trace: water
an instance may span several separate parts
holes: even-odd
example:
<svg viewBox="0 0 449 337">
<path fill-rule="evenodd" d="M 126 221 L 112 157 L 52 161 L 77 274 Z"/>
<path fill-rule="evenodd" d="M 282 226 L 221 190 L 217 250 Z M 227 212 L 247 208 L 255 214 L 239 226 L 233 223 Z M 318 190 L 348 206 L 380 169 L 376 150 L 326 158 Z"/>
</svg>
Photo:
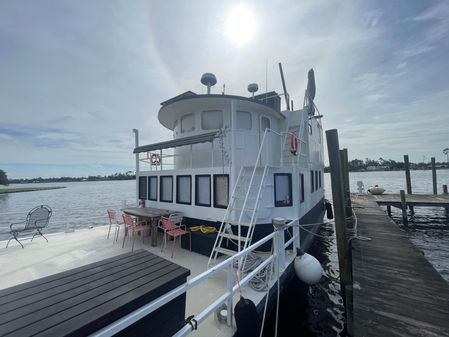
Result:
<svg viewBox="0 0 449 337">
<path fill-rule="evenodd" d="M 62 189 L 28 192 L 5 194 L 0 194 L 0 240 L 4 240 L 9 238 L 9 225 L 13 222 L 19 222 L 25 220 L 27 214 L 33 207 L 43 204 L 49 205 L 53 209 L 53 214 L 47 232 L 58 232 L 107 224 L 109 221 L 106 212 L 107 208 L 120 209 L 124 200 L 133 204 L 135 203 L 135 181 L 128 180 L 123 181 L 78 182 L 58 183 L 9 185 L 10 188 L 19 187 L 38 187 L 65 186 L 66 188 Z"/>
<path fill-rule="evenodd" d="M 107 224 L 108 220 L 106 213 L 106 208 L 121 209 L 123 200 L 131 203 L 135 203 L 135 181 L 106 181 L 104 182 L 83 182 L 38 184 L 37 186 L 66 186 L 64 189 L 0 195 L 0 240 L 8 239 L 9 223 L 23 220 L 30 209 L 37 205 L 44 204 L 50 205 L 54 212 L 48 231 L 53 232 Z M 320 284 L 303 289 L 307 295 L 307 307 L 298 309 L 299 296 L 294 295 L 282 300 L 291 301 L 284 306 L 287 310 L 295 310 L 299 316 L 295 323 L 295 315 L 287 322 L 295 327 L 280 327 L 281 331 L 302 331 L 304 336 L 327 337 L 342 335 L 344 320 L 344 311 L 338 278 L 338 263 L 333 223 L 322 226 L 312 247 L 312 253 L 323 265 L 325 276 Z M 449 282 L 449 224 L 443 210 L 438 208 L 415 208 L 415 215 L 411 217 L 409 234 L 410 238 L 445 279 Z M 363 181 L 366 189 L 376 184 L 385 188 L 388 193 L 398 193 L 400 189 L 405 189 L 405 174 L 401 171 L 395 172 L 359 172 L 350 174 L 351 191 L 357 191 L 357 181 Z M 431 171 L 411 171 L 413 193 L 432 193 Z M 443 184 L 449 184 L 449 170 L 437 170 L 439 193 Z M 331 200 L 330 178 L 329 174 L 325 174 L 326 197 Z M 393 219 L 400 225 L 401 213 L 393 208 Z M 35 184 L 11 186 L 10 187 L 36 186 Z M 296 283 L 291 287 L 301 287 Z"/>
</svg>

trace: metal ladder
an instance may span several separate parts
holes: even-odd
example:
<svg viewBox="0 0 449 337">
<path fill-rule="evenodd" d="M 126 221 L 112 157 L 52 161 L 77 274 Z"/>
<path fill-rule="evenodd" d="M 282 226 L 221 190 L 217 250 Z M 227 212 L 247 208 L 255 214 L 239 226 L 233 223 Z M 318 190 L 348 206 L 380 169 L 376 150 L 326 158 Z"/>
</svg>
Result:
<svg viewBox="0 0 449 337">
<path fill-rule="evenodd" d="M 219 253 L 231 256 L 244 249 L 250 245 L 254 231 L 263 191 L 266 186 L 265 182 L 269 169 L 269 165 L 261 166 L 257 166 L 251 167 L 242 167 L 236 181 L 230 201 L 215 242 L 214 246 L 209 259 L 208 268 L 216 261 Z M 231 225 L 237 225 L 238 233 L 234 234 L 231 229 Z M 230 244 L 237 246 L 237 251 L 227 248 Z M 242 226 L 247 227 L 246 235 L 242 235 Z M 226 242 L 226 247 L 222 246 Z"/>
</svg>

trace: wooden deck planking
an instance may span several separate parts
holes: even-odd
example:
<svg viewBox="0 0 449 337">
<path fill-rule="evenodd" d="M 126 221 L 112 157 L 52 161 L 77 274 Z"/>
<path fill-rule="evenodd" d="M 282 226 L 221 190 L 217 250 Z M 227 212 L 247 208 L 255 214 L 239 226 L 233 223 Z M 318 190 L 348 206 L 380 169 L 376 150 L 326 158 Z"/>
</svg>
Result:
<svg viewBox="0 0 449 337">
<path fill-rule="evenodd" d="M 358 236 L 370 238 L 372 241 L 352 240 L 352 263 L 354 287 L 354 335 L 367 337 L 374 336 L 449 336 L 449 284 L 445 281 L 425 258 L 422 252 L 412 244 L 405 233 L 377 206 L 374 196 L 361 196 L 353 199 L 354 210 L 358 220 L 357 230 Z"/>
<path fill-rule="evenodd" d="M 442 194 L 440 195 L 411 194 L 410 194 L 406 194 L 406 202 L 408 206 L 438 207 L 449 207 L 449 195 Z M 396 207 L 401 208 L 401 199 L 400 194 L 383 194 L 381 195 L 372 195 L 371 197 L 380 205 L 390 205 Z"/>
<path fill-rule="evenodd" d="M 0 336 L 67 336 L 72 335 L 77 336 L 86 335 L 91 333 L 147 303 L 184 282 L 190 271 L 146 251 L 124 254 L 102 261 L 6 289 L 0 291 L 0 300 L 2 304 L 0 311 Z M 185 295 L 175 300 L 175 305 L 183 307 L 185 303 Z M 182 322 L 185 317 L 176 317 L 172 314 L 174 321 L 169 324 L 177 325 L 176 321 Z M 162 307 L 159 312 L 166 310 Z"/>
</svg>

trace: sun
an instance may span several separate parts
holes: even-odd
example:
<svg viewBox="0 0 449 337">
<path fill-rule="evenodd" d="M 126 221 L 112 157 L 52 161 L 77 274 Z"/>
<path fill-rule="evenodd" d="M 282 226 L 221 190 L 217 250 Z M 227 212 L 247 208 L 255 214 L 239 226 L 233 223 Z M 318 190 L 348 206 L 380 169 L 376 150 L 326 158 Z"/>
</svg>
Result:
<svg viewBox="0 0 449 337">
<path fill-rule="evenodd" d="M 243 5 L 238 5 L 240 6 L 236 7 L 230 12 L 226 21 L 226 34 L 230 39 L 234 43 L 239 46 L 245 45 L 252 37 L 254 35 L 256 24 L 255 18 L 253 13 L 250 9 Z"/>
</svg>

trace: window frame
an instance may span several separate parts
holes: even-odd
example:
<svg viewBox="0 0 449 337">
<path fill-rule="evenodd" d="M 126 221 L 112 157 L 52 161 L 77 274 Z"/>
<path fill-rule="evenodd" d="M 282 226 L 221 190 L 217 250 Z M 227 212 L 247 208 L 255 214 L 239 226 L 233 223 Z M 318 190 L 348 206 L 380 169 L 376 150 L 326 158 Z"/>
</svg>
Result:
<svg viewBox="0 0 449 337">
<path fill-rule="evenodd" d="M 182 204 L 191 205 L 192 203 L 192 179 L 191 175 L 176 175 L 176 203 L 178 204 Z M 189 202 L 184 202 L 179 200 L 179 187 L 178 189 L 179 183 L 179 179 L 182 178 L 189 178 Z"/>
<path fill-rule="evenodd" d="M 236 113 L 236 130 L 252 130 L 253 126 L 253 117 L 250 111 L 241 110 L 237 110 Z M 249 114 L 250 120 L 250 127 L 248 128 L 240 128 L 238 124 L 238 119 L 239 113 L 244 114 Z"/>
<path fill-rule="evenodd" d="M 198 174 L 200 175 L 195 175 L 195 205 L 198 206 L 207 207 L 211 207 L 211 198 L 212 194 L 211 187 L 211 175 L 209 174 Z M 199 178 L 205 178 L 203 177 L 208 177 L 209 179 L 209 203 L 207 204 L 200 203 L 198 200 L 198 186 Z"/>
<path fill-rule="evenodd" d="M 304 203 L 305 199 L 305 195 L 304 180 L 304 175 L 305 174 L 301 173 L 299 175 L 300 186 L 301 184 L 300 191 L 300 203 Z"/>
<path fill-rule="evenodd" d="M 214 174 L 213 177 L 213 196 L 214 208 L 220 208 L 225 209 L 228 207 L 229 203 L 229 174 Z M 227 179 L 227 198 L 228 204 L 226 205 L 221 205 L 217 203 L 216 184 L 216 179 L 219 177 L 226 177 Z"/>
<path fill-rule="evenodd" d="M 155 201 L 157 201 L 158 191 L 158 176 L 154 175 L 155 176 L 148 176 L 147 185 L 147 194 L 148 200 Z M 155 192 L 156 198 L 151 198 L 151 185 L 150 183 L 152 179 L 155 179 L 156 181 L 155 190 L 156 188 L 156 194 Z"/>
<path fill-rule="evenodd" d="M 310 176 L 311 180 L 310 181 L 311 185 L 310 183 L 311 187 L 311 192 L 312 194 L 315 190 L 314 189 L 314 172 L 312 169 L 310 172 Z"/>
<path fill-rule="evenodd" d="M 138 199 L 141 200 L 147 200 L 148 192 L 148 187 L 147 185 L 148 181 L 147 176 L 139 176 L 138 179 L 138 187 L 139 185 L 138 194 Z M 141 187 L 144 186 L 145 186 L 145 196 L 142 196 L 142 191 Z M 141 182 L 141 181 L 145 181 L 143 185 Z"/>
<path fill-rule="evenodd" d="M 271 129 L 271 120 L 268 116 L 264 115 L 261 115 L 260 118 L 260 130 L 264 133 L 266 128 Z M 267 119 L 268 121 L 269 126 L 264 129 L 263 128 L 262 121 L 263 119 Z"/>
<path fill-rule="evenodd" d="M 274 173 L 273 179 L 274 185 L 274 203 L 275 207 L 289 207 L 293 206 L 293 202 L 292 185 L 292 174 L 290 173 Z M 288 204 L 278 204 L 277 200 L 276 189 L 276 177 L 278 176 L 287 176 L 288 178 L 288 186 L 290 199 Z"/>
<path fill-rule="evenodd" d="M 159 201 L 162 202 L 166 202 L 173 203 L 173 186 L 174 188 L 173 181 L 173 176 L 171 175 L 163 175 L 165 176 L 160 176 L 159 189 Z M 163 178 L 171 178 L 172 183 L 171 194 L 171 200 L 165 200 L 162 198 L 163 194 L 163 184 L 162 182 Z"/>
<path fill-rule="evenodd" d="M 322 188 L 322 171 L 321 170 L 317 171 L 319 172 L 319 177 L 318 175 L 319 179 L 319 188 Z"/>
<path fill-rule="evenodd" d="M 318 174 L 319 171 L 315 171 L 315 189 L 316 191 L 319 190 Z"/>
<path fill-rule="evenodd" d="M 196 127 L 196 120 L 195 113 L 189 113 L 182 116 L 181 115 L 180 122 L 180 133 L 186 133 L 195 131 Z M 183 131 L 183 119 L 187 117 L 188 116 L 193 116 L 193 127 L 192 129 Z"/>
<path fill-rule="evenodd" d="M 201 125 L 201 130 L 219 130 L 223 128 L 224 126 L 224 114 L 223 110 L 218 110 L 218 109 L 216 110 L 207 110 L 201 111 L 201 121 L 200 119 Z M 203 114 L 205 113 L 209 113 L 212 112 L 220 112 L 221 118 L 221 125 L 220 127 L 208 128 L 204 128 L 203 123 Z"/>
</svg>

